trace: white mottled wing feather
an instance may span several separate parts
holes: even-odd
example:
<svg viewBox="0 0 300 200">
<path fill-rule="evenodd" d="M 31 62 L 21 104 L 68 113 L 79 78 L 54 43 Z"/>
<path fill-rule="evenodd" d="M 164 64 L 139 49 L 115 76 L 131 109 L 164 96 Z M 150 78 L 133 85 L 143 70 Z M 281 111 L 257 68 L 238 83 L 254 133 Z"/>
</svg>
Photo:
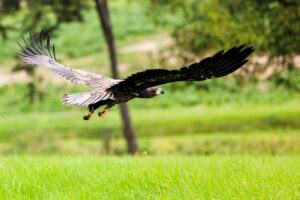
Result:
<svg viewBox="0 0 300 200">
<path fill-rule="evenodd" d="M 78 106 L 76 107 L 88 106 L 88 105 L 97 103 L 97 102 L 106 100 L 110 99 L 114 99 L 113 94 L 109 92 L 96 92 L 92 91 L 90 92 L 86 92 L 71 94 L 65 94 L 62 99 L 64 104 L 68 106 Z"/>
<path fill-rule="evenodd" d="M 53 71 L 58 74 L 62 76 L 68 80 L 74 83 L 80 84 L 84 84 L 94 88 L 97 87 L 106 87 L 106 88 L 115 84 L 119 82 L 119 80 L 112 79 L 104 76 L 84 71 L 85 70 L 73 69 L 65 66 L 57 62 L 57 61 L 50 57 L 45 55 L 27 55 L 21 54 L 21 58 L 27 63 L 29 64 L 42 66 Z"/>
<path fill-rule="evenodd" d="M 37 65 L 47 68 L 64 77 L 68 80 L 74 83 L 83 84 L 87 85 L 94 88 L 98 87 L 107 88 L 121 81 L 119 80 L 113 79 L 100 75 L 96 74 L 77 69 L 73 69 L 69 67 L 63 65 L 56 61 L 55 54 L 55 49 L 53 44 L 53 49 L 51 53 L 50 40 L 50 35 L 47 36 L 47 47 L 43 46 L 43 35 L 41 32 L 40 44 L 34 41 L 30 33 L 30 38 L 29 42 L 25 40 L 23 36 L 22 36 L 25 46 L 19 45 L 23 50 L 20 54 L 20 58 L 28 64 Z"/>
</svg>

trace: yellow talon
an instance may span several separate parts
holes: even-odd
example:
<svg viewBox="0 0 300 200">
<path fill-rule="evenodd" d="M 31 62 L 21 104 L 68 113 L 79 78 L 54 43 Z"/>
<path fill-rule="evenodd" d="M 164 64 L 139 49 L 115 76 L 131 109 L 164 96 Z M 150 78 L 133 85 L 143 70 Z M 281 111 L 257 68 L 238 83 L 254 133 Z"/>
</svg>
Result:
<svg viewBox="0 0 300 200">
<path fill-rule="evenodd" d="M 98 113 L 99 117 L 103 117 L 108 114 L 108 109 L 104 109 L 104 110 Z"/>
<path fill-rule="evenodd" d="M 88 112 L 87 114 L 83 116 L 84 121 L 85 120 L 89 120 L 92 116 L 94 114 L 92 112 Z"/>
</svg>

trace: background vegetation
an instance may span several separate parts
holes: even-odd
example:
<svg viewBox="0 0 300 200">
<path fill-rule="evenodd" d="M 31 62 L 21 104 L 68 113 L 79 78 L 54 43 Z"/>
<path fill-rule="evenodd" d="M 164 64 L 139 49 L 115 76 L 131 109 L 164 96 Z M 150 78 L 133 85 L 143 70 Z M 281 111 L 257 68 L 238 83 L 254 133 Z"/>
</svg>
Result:
<svg viewBox="0 0 300 200">
<path fill-rule="evenodd" d="M 190 120 L 184 119 L 181 113 L 175 114 L 177 110 L 194 110 L 200 107 L 225 110 L 220 118 L 207 117 L 213 121 L 204 124 L 223 124 L 231 115 L 227 116 L 226 108 L 249 110 L 253 110 L 258 105 L 266 110 L 257 112 L 256 120 L 250 126 L 252 132 L 260 132 L 261 117 L 277 107 L 285 105 L 288 113 L 295 113 L 293 106 L 297 105 L 299 94 L 299 62 L 297 45 L 299 38 L 299 26 L 297 22 L 299 15 L 299 6 L 297 1 L 266 1 L 262 4 L 255 1 L 245 2 L 220 1 L 216 0 L 210 1 L 151 1 L 143 3 L 122 0 L 111 2 L 110 8 L 114 31 L 119 52 L 121 76 L 124 77 L 137 71 L 158 66 L 164 68 L 173 68 L 190 63 L 212 52 L 243 43 L 254 46 L 257 52 L 246 67 L 233 75 L 225 78 L 196 83 L 177 83 L 165 85 L 167 95 L 148 101 L 136 100 L 129 103 L 133 110 L 147 120 L 134 123 L 142 142 L 143 126 L 147 127 L 152 136 L 182 136 L 180 130 L 189 129 L 194 120 L 211 115 L 206 112 L 197 113 L 193 111 L 189 116 Z M 53 30 L 59 60 L 67 65 L 109 75 L 107 53 L 96 12 L 93 8 L 93 2 L 81 2 L 77 4 L 63 3 L 51 3 L 40 5 L 27 1 L 34 11 L 31 15 L 26 6 L 17 7 L 12 5 L 9 9 L 2 4 L 6 11 L 2 13 L 0 22 L 2 29 L 0 56 L 1 70 L 4 78 L 9 79 L 24 70 L 28 75 L 16 82 L 4 81 L 0 88 L 2 98 L 0 112 L 2 116 L 1 134 L 13 137 L 24 131 L 28 134 L 38 134 L 29 127 L 23 127 L 29 118 L 25 117 L 25 121 L 15 121 L 25 116 L 32 116 L 42 136 L 50 132 L 62 139 L 65 134 L 59 127 L 59 120 L 53 116 L 63 113 L 66 121 L 76 120 L 73 114 L 79 110 L 62 106 L 59 97 L 66 92 L 78 92 L 87 89 L 81 86 L 77 87 L 67 84 L 53 74 L 48 78 L 47 71 L 25 66 L 15 57 L 19 50 L 15 42 L 20 40 L 20 33 L 39 29 Z M 103 120 L 105 126 L 87 123 L 81 128 L 68 127 L 68 132 L 80 141 L 85 128 L 88 136 L 95 132 L 98 139 L 119 137 L 119 126 Z M 208 128 L 196 128 L 195 134 L 215 133 L 224 132 L 224 129 L 214 129 L 213 125 Z M 47 124 L 40 122 L 44 115 L 54 117 L 51 121 L 51 130 L 47 128 Z M 173 134 L 167 131 L 174 120 L 185 121 L 176 127 Z M 166 122 L 162 117 L 161 110 L 169 109 L 169 114 L 175 117 Z M 270 123 L 274 125 L 280 121 L 281 111 L 270 118 Z M 116 148 L 120 150 L 110 150 L 110 152 L 124 152 L 122 144 L 119 148 L 111 144 L 105 148 Z M 240 133 L 244 126 L 237 117 L 237 123 L 240 127 L 234 125 L 236 132 Z M 161 132 L 157 131 L 157 124 L 167 127 Z M 15 139 L 4 145 L 15 147 Z M 7 127 L 7 123 L 15 123 L 19 126 Z M 140 151 L 149 150 L 150 146 L 143 146 Z M 154 48 L 147 49 L 147 43 L 153 44 Z M 280 129 L 291 126 L 283 123 Z M 297 118 L 284 119 L 293 122 Z M 274 132 L 278 132 L 278 127 L 274 126 Z M 158 45 L 166 41 L 172 41 L 162 45 Z M 42 16 L 37 22 L 36 16 Z M 64 115 L 70 111 L 70 117 Z M 113 114 L 110 118 L 119 118 Z M 148 115 L 150 110 L 156 111 Z M 176 148 L 179 154 L 181 148 Z M 78 114 L 77 121 L 82 115 Z M 270 137 L 276 137 L 272 133 Z M 35 140 L 39 140 L 37 135 Z"/>
</svg>

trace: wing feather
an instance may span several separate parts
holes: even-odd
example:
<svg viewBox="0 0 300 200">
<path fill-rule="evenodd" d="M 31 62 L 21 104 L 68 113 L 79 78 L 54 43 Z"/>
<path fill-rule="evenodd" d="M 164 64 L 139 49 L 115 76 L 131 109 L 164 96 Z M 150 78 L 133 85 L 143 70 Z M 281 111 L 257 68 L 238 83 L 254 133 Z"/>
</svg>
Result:
<svg viewBox="0 0 300 200">
<path fill-rule="evenodd" d="M 108 91 L 119 91 L 134 92 L 138 90 L 143 90 L 147 88 L 155 86 L 172 82 L 181 81 L 202 81 L 208 79 L 216 78 L 225 76 L 235 71 L 245 64 L 248 60 L 247 57 L 255 50 L 251 47 L 242 46 L 232 48 L 225 52 L 224 51 L 220 51 L 210 57 L 205 58 L 199 62 L 191 65 L 187 67 L 183 67 L 175 70 L 155 69 L 146 70 L 132 75 L 109 88 Z"/>
<path fill-rule="evenodd" d="M 52 53 L 51 51 L 51 47 L 50 34 L 47 34 L 46 41 L 46 46 L 43 45 L 44 34 L 43 30 L 40 35 L 40 40 L 39 44 L 35 41 L 30 32 L 30 37 L 28 41 L 27 41 L 22 34 L 22 39 L 25 45 L 18 44 L 22 50 L 22 51 L 19 55 L 22 60 L 29 64 L 35 65 L 39 65 L 48 69 L 49 69 L 62 76 L 73 83 L 84 84 L 94 88 L 99 87 L 107 88 L 121 81 L 119 80 L 111 79 L 111 78 L 77 69 L 73 69 L 69 67 L 63 65 L 59 63 L 56 59 L 55 48 L 54 43 L 52 47 Z"/>
</svg>

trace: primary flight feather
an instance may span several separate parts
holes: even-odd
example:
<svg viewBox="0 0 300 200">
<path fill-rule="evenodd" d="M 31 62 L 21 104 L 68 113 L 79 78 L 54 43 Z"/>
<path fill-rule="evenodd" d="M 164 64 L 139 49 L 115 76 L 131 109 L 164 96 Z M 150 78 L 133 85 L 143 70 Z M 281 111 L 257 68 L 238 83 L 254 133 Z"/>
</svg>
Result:
<svg viewBox="0 0 300 200">
<path fill-rule="evenodd" d="M 54 43 L 51 48 L 50 36 L 49 32 L 45 37 L 45 33 L 41 31 L 39 43 L 34 39 L 30 33 L 27 40 L 22 36 L 24 45 L 18 44 L 22 50 L 19 57 L 28 64 L 37 65 L 47 68 L 64 77 L 68 80 L 74 83 L 87 85 L 93 89 L 91 91 L 73 94 L 64 94 L 63 99 L 64 105 L 81 107 L 87 105 L 90 112 L 82 117 L 86 120 L 90 119 L 95 110 L 102 106 L 106 105 L 105 109 L 98 114 L 102 117 L 111 107 L 117 104 L 124 103 L 134 98 L 151 98 L 164 93 L 164 90 L 155 86 L 178 81 L 201 81 L 225 76 L 235 71 L 244 65 L 248 60 L 248 56 L 255 50 L 251 47 L 241 46 L 232 48 L 227 51 L 220 51 L 212 56 L 204 59 L 187 67 L 183 67 L 175 70 L 157 69 L 149 69 L 145 71 L 139 72 L 128 77 L 124 80 L 117 80 L 93 73 L 71 68 L 60 64 L 56 58 Z M 44 39 L 46 39 L 46 45 L 44 45 Z"/>
</svg>

